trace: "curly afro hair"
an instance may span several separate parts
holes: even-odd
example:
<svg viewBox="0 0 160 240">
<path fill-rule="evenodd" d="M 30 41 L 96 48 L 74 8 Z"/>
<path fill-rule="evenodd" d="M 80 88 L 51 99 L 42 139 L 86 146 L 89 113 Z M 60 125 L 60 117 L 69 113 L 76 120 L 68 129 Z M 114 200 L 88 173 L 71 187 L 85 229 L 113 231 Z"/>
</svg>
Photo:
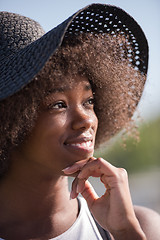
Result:
<svg viewBox="0 0 160 240">
<path fill-rule="evenodd" d="M 120 35 L 115 36 L 105 35 L 81 34 L 73 37 L 65 37 L 61 46 L 48 61 L 43 68 L 28 85 L 12 96 L 0 102 L 0 107 L 1 111 L 0 116 L 0 130 L 1 134 L 0 143 L 0 176 L 4 175 L 7 171 L 10 165 L 10 154 L 13 149 L 19 146 L 33 129 L 40 110 L 40 106 L 42 99 L 49 95 L 58 83 L 64 84 L 78 74 L 86 76 L 91 84 L 95 97 L 95 112 L 98 118 L 99 124 L 96 139 L 96 146 L 106 141 L 122 129 L 129 123 L 141 96 L 146 76 L 134 67 L 127 56 L 126 43 L 126 38 Z"/>
</svg>

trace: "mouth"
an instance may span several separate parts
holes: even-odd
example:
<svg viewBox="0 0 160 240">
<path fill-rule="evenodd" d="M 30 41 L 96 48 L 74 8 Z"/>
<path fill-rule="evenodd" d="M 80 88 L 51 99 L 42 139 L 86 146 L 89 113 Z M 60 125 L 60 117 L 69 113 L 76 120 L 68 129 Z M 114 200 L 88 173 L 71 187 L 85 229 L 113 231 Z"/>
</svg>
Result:
<svg viewBox="0 0 160 240">
<path fill-rule="evenodd" d="M 91 140 L 88 141 L 79 143 L 70 143 L 66 144 L 66 146 L 70 146 L 74 147 L 87 149 L 92 147 L 92 145 L 93 145 Z"/>
<path fill-rule="evenodd" d="M 75 151 L 73 150 L 78 151 L 91 152 L 93 151 L 94 147 L 93 139 L 92 138 L 88 138 L 84 137 L 86 138 L 81 138 L 73 140 L 68 141 L 67 140 L 64 144 L 66 148 Z"/>
</svg>

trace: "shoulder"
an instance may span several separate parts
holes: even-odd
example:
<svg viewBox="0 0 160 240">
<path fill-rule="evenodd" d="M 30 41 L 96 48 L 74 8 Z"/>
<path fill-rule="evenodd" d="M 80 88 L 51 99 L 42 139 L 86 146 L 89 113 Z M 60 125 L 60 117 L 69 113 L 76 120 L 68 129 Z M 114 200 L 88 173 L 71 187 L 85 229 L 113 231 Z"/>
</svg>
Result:
<svg viewBox="0 0 160 240">
<path fill-rule="evenodd" d="M 159 240 L 160 238 L 160 214 L 159 214 L 155 211 L 151 209 L 144 207 L 138 206 L 134 206 L 136 216 L 139 221 L 140 224 L 142 228 L 145 233 L 148 240 L 154 239 L 155 240 Z"/>
<path fill-rule="evenodd" d="M 160 214 L 153 210 L 145 207 L 139 206 L 134 206 L 135 213 L 137 218 L 141 221 L 145 223 L 147 223 L 147 222 L 151 224 L 152 222 L 152 224 L 160 226 Z"/>
</svg>

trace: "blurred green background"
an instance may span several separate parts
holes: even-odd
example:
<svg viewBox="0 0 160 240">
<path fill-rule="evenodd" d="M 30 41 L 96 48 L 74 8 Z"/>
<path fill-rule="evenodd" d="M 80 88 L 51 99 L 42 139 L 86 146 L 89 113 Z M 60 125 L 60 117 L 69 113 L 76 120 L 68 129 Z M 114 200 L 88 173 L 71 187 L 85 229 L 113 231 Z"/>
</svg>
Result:
<svg viewBox="0 0 160 240">
<path fill-rule="evenodd" d="M 107 160 L 117 167 L 121 167 L 125 168 L 128 172 L 128 173 L 132 173 L 144 170 L 148 170 L 151 168 L 160 167 L 160 118 L 157 119 L 146 123 L 145 123 L 140 126 L 138 130 L 139 132 L 139 139 L 138 141 L 132 137 L 129 137 L 125 139 L 124 140 L 123 136 L 120 137 L 112 143 L 110 143 L 104 148 L 100 150 L 95 153 L 95 156 L 100 156 Z"/>
<path fill-rule="evenodd" d="M 160 0 L 136 0 L 132 1 L 124 0 L 99 0 L 98 2 L 101 3 L 112 4 L 124 9 L 126 11 L 139 23 L 145 33 L 148 40 L 150 52 L 148 77 L 143 96 L 139 105 L 139 111 L 145 123 L 140 125 L 140 142 L 136 144 L 134 139 L 130 138 L 126 140 L 126 148 L 123 147 L 123 141 L 121 141 L 121 136 L 113 141 L 108 143 L 105 147 L 94 154 L 97 156 L 101 156 L 113 164 L 118 167 L 123 167 L 129 172 L 129 181 L 132 198 L 134 203 L 150 207 L 160 212 L 160 143 L 160 96 L 159 92 L 160 88 L 160 80 L 159 82 L 160 70 L 159 64 L 160 46 L 159 42 L 160 36 Z M 66 1 L 62 0 L 57 1 L 49 0 L 44 1 L 32 0 L 23 1 L 19 0 L 0 0 L 0 10 L 15 12 L 34 19 L 40 23 L 46 31 L 47 31 L 59 24 L 75 12 L 86 5 L 97 2 L 96 0 L 87 0 L 83 1 L 75 0 L 70 0 Z M 99 180 L 95 179 L 91 179 L 98 194 L 102 194 L 105 190 Z"/>
<path fill-rule="evenodd" d="M 134 138 L 130 137 L 124 139 L 122 134 L 115 139 L 107 145 L 101 149 L 95 152 L 95 157 L 102 157 L 117 167 L 122 167 L 126 169 L 128 173 L 130 189 L 133 203 L 137 205 L 142 205 L 153 209 L 160 213 L 160 157 L 160 117 L 151 121 L 147 121 L 139 126 L 139 143 Z M 94 186 L 96 190 L 99 195 L 103 194 L 104 190 L 98 182 L 93 179 L 90 180 Z"/>
</svg>

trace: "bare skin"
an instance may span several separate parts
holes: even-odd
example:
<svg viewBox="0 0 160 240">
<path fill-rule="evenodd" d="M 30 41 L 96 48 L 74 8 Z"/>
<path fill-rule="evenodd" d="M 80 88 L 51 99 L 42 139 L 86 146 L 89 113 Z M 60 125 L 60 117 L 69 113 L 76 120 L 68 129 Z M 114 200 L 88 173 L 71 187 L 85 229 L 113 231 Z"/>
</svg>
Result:
<svg viewBox="0 0 160 240">
<path fill-rule="evenodd" d="M 29 174 L 33 181 L 29 181 L 22 180 L 22 175 L 20 178 L 20 183 L 18 179 L 11 178 L 4 182 L 3 187 L 1 185 L 1 193 L 4 196 L 0 198 L 1 206 L 1 219 L 0 228 L 1 236 L 5 239 L 48 239 L 58 235 L 62 233 L 68 229 L 75 221 L 77 217 L 78 213 L 78 207 L 76 199 L 70 201 L 70 196 L 67 184 L 66 177 L 62 177 L 58 179 L 46 180 L 41 178 L 37 182 L 37 176 L 33 176 L 34 172 Z M 7 183 L 12 180 L 12 185 Z M 27 172 L 23 176 L 25 179 Z M 6 201 L 6 197 L 8 197 L 9 201 Z M 64 220 L 62 225 L 62 219 Z"/>
<path fill-rule="evenodd" d="M 123 169 L 116 168 L 106 161 L 100 158 L 96 159 L 92 159 L 89 161 L 82 167 L 79 162 L 68 168 L 63 172 L 70 174 L 80 170 L 80 172 L 74 181 L 72 185 L 72 194 L 73 200 L 80 192 L 84 198 L 85 198 L 92 213 L 99 223 L 103 228 L 110 231 L 114 237 L 114 239 L 140 239 L 147 240 L 136 217 L 135 213 L 130 196 L 127 178 L 127 172 Z M 94 190 L 90 184 L 87 180 L 89 176 L 100 177 L 101 180 L 106 187 L 106 191 L 102 197 L 98 197 Z"/>
<path fill-rule="evenodd" d="M 42 111 L 31 134 L 22 145 L 17 148 L 11 155 L 11 167 L 7 174 L 0 182 L 0 210 L 1 214 L 0 223 L 0 237 L 10 240 L 24 239 L 31 240 L 31 239 L 40 240 L 52 238 L 59 235 L 69 229 L 76 220 L 78 213 L 78 204 L 76 198 L 80 192 L 86 200 L 91 211 L 96 219 L 103 227 L 111 232 L 113 239 L 118 240 L 124 239 L 129 240 L 158 240 L 160 235 L 157 228 L 150 222 L 160 223 L 160 219 L 159 215 L 149 210 L 137 207 L 135 211 L 133 206 L 129 191 L 127 174 L 125 170 L 117 168 L 101 158 L 95 159 L 93 156 L 95 139 L 98 123 L 94 110 L 93 95 L 90 85 L 86 78 L 78 76 L 75 83 L 63 90 L 58 88 L 57 91 L 44 100 L 42 106 Z M 105 194 L 99 198 L 94 191 L 87 179 L 90 176 L 99 177 L 106 188 Z M 73 181 L 71 194 L 69 193 L 68 188 L 67 176 L 75 176 L 75 180 Z"/>
<path fill-rule="evenodd" d="M 67 168 L 62 171 L 68 175 L 78 172 L 77 176 L 74 180 L 72 184 L 72 188 L 71 195 L 73 199 L 77 197 L 80 192 L 86 200 L 89 208 L 95 218 L 104 229 L 109 230 L 112 236 L 112 239 L 119 240 L 123 239 L 134 240 L 147 240 L 151 240 L 153 239 L 158 240 L 160 237 L 160 232 L 159 228 L 160 220 L 160 215 L 152 210 L 143 207 L 137 206 L 133 206 L 130 194 L 128 183 L 128 178 L 127 173 L 125 169 L 115 167 L 105 160 L 101 158 L 96 158 L 91 157 L 85 164 L 82 160 Z M 99 177 L 102 182 L 106 188 L 106 191 L 103 196 L 99 197 L 95 192 L 88 180 L 89 176 Z"/>
<path fill-rule="evenodd" d="M 80 160 L 86 161 L 93 155 L 95 138 L 97 127 L 97 118 L 93 109 L 93 93 L 87 79 L 79 77 L 77 82 L 63 90 L 58 87 L 57 91 L 49 96 L 42 104 L 42 112 L 37 121 L 36 125 L 28 139 L 11 154 L 11 160 L 12 164 L 8 173 L 0 182 L 0 210 L 1 214 L 0 223 L 0 237 L 7 239 L 36 239 L 38 240 L 52 238 L 59 235 L 68 229 L 76 220 L 78 213 L 78 204 L 76 199 L 70 199 L 70 194 L 68 190 L 68 186 L 67 177 L 63 174 L 62 169 Z"/>
</svg>

